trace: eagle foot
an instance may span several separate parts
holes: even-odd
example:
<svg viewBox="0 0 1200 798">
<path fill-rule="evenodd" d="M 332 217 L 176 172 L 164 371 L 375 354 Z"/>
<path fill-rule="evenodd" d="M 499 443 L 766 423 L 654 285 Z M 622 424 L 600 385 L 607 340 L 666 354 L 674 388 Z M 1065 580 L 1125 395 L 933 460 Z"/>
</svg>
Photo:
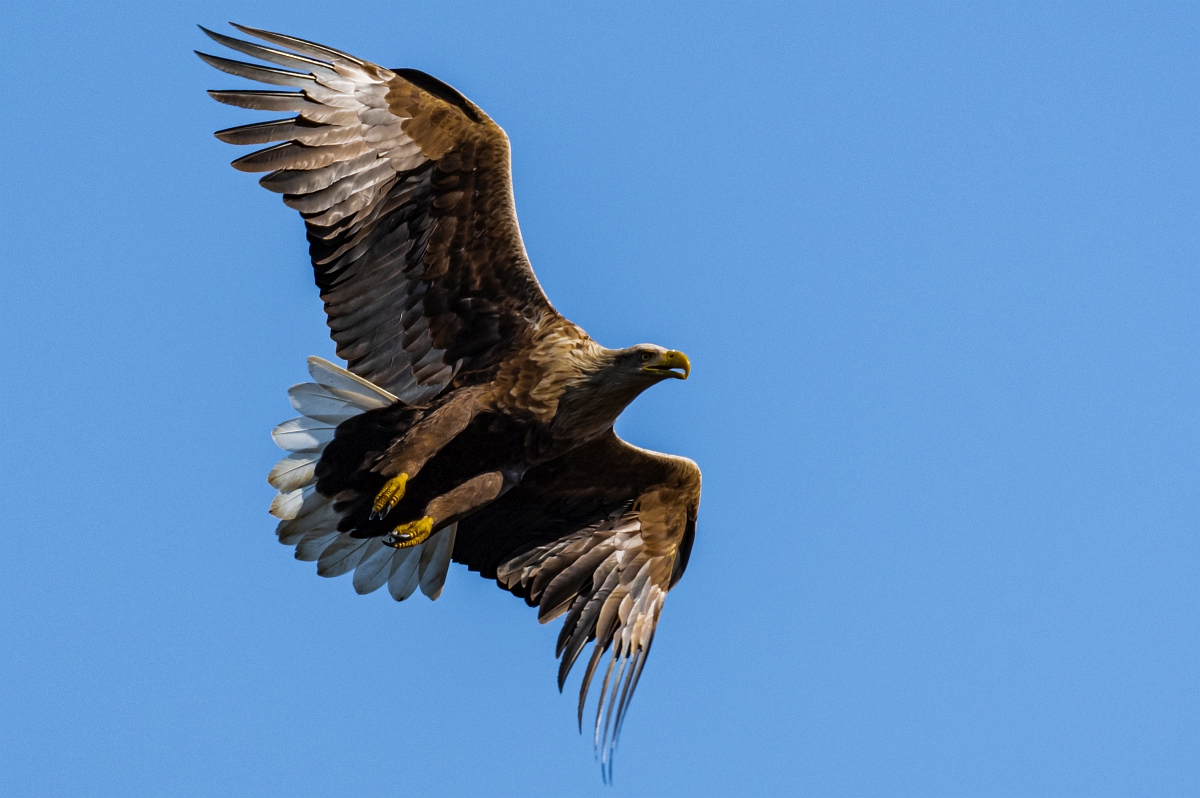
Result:
<svg viewBox="0 0 1200 798">
<path fill-rule="evenodd" d="M 386 545 L 399 549 L 412 547 L 420 544 L 429 538 L 433 530 L 434 519 L 428 515 L 418 520 L 402 524 L 383 538 L 382 542 Z"/>
<path fill-rule="evenodd" d="M 370 516 L 370 520 L 380 519 L 386 516 L 404 496 L 408 477 L 407 473 L 402 473 L 387 481 L 374 500 L 372 512 Z"/>
</svg>

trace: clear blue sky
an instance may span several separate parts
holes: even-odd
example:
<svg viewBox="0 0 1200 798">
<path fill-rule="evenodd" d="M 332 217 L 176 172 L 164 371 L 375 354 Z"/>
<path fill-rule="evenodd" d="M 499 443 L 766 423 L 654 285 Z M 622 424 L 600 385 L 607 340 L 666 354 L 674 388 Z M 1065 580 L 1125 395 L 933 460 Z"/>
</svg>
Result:
<svg viewBox="0 0 1200 798">
<path fill-rule="evenodd" d="M 18 2 L 5 13 L 3 283 L 0 488 L 5 563 L 0 595 L 0 789 L 5 795 L 467 795 L 1162 796 L 1200 793 L 1200 53 L 1200 11 L 1195 4 L 860 5 L 536 4 L 235 2 L 62 4 Z M 607 346 L 655 341 L 691 355 L 693 379 L 653 388 L 617 424 L 631 442 L 697 459 L 706 478 L 690 570 L 671 596 L 616 758 L 616 788 L 602 788 L 589 743 L 574 731 L 573 698 L 555 691 L 554 635 L 522 603 L 456 565 L 439 602 L 355 596 L 347 577 L 324 581 L 274 540 L 266 473 L 279 454 L 269 436 L 310 353 L 332 357 L 298 216 L 226 164 L 238 153 L 210 133 L 255 117 L 208 100 L 203 89 L 236 87 L 190 54 L 211 46 L 195 27 L 231 19 L 319 40 L 388 65 L 419 67 L 461 88 L 510 133 L 521 224 L 535 268 L 556 306 Z"/>
</svg>

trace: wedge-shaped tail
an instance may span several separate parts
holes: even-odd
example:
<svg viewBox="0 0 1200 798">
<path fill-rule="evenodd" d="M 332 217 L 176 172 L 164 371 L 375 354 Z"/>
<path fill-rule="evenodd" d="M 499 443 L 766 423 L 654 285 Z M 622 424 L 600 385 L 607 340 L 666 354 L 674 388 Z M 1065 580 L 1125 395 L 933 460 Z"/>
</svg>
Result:
<svg viewBox="0 0 1200 798">
<path fill-rule="evenodd" d="M 353 586 L 359 594 L 371 593 L 386 584 L 393 598 L 401 602 L 419 589 L 433 600 L 440 595 L 451 558 L 457 525 L 453 524 L 437 532 L 421 545 L 399 550 L 385 545 L 379 537 L 357 538 L 337 529 L 342 516 L 335 508 L 333 498 L 317 492 L 316 467 L 328 443 L 333 440 L 338 424 L 356 415 L 389 406 L 399 400 L 393 394 L 319 357 L 310 357 L 307 364 L 314 382 L 295 385 L 288 391 L 293 407 L 303 415 L 279 425 L 272 433 L 277 445 L 291 453 L 272 468 L 267 480 L 279 491 L 269 512 L 281 519 L 276 532 L 281 543 L 296 547 L 296 559 L 317 562 L 318 575 L 331 577 L 353 572 Z"/>
</svg>

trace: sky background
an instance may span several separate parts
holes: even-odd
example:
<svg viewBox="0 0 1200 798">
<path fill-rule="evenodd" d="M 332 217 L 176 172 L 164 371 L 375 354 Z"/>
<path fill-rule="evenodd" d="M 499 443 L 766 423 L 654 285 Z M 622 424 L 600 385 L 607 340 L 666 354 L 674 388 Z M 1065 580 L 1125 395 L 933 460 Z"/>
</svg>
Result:
<svg viewBox="0 0 1200 798">
<path fill-rule="evenodd" d="M 0 88 L 4 203 L 0 483 L 4 576 L 0 581 L 0 790 L 5 795 L 459 795 L 1168 796 L 1200 793 L 1200 160 L 1200 8 L 1193 4 L 851 4 L 252 2 L 68 4 L 16 3 L 5 12 L 7 77 Z M 190 54 L 218 50 L 195 27 L 233 20 L 320 41 L 386 65 L 422 68 L 461 89 L 510 133 L 520 222 L 536 270 L 555 306 L 609 347 L 652 341 L 690 354 L 693 378 L 651 389 L 617 423 L 629 441 L 698 460 L 706 484 L 689 572 L 671 595 L 606 788 L 573 716 L 577 673 L 562 697 L 555 688 L 554 624 L 458 565 L 438 602 L 355 596 L 348 577 L 326 581 L 274 540 L 266 472 L 279 456 L 269 429 L 292 415 L 285 389 L 305 379 L 304 357 L 332 354 L 298 216 L 227 164 L 240 153 L 210 132 L 261 117 L 213 103 L 202 90 L 240 86 Z"/>
</svg>

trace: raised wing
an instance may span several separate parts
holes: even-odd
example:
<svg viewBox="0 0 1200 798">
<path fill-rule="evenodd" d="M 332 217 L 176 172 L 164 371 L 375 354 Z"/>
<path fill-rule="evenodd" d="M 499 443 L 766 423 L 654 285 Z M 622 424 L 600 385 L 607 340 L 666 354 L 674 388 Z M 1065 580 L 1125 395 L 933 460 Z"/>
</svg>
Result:
<svg viewBox="0 0 1200 798">
<path fill-rule="evenodd" d="M 581 684 L 578 710 L 580 725 L 590 684 L 605 651 L 612 648 L 596 707 L 594 742 L 608 773 L 626 710 L 648 655 L 665 595 L 684 573 L 693 542 L 702 481 L 698 467 L 690 460 L 650 452 L 624 443 L 612 431 L 558 459 L 529 470 L 520 484 L 489 507 L 459 522 L 453 557 L 539 608 L 539 621 L 544 623 L 566 613 L 556 652 L 561 659 L 558 679 L 561 690 L 576 659 L 588 642 L 595 642 Z"/>
<path fill-rule="evenodd" d="M 332 49 L 299 39 L 236 25 L 242 32 L 277 46 L 270 47 L 204 31 L 222 45 L 282 68 L 251 64 L 199 53 L 202 59 L 221 71 L 293 91 L 210 91 L 219 102 L 251 109 L 295 113 L 294 117 L 221 130 L 215 136 L 228 143 L 250 145 L 279 143 L 233 161 L 235 169 L 269 173 L 259 181 L 305 218 L 313 265 L 338 355 L 347 361 L 351 371 L 413 404 L 430 399 L 459 372 L 486 371 L 526 338 L 532 325 L 554 311 L 533 275 L 521 238 L 512 196 L 508 139 L 502 129 L 456 90 L 417 69 L 389 70 Z"/>
</svg>

